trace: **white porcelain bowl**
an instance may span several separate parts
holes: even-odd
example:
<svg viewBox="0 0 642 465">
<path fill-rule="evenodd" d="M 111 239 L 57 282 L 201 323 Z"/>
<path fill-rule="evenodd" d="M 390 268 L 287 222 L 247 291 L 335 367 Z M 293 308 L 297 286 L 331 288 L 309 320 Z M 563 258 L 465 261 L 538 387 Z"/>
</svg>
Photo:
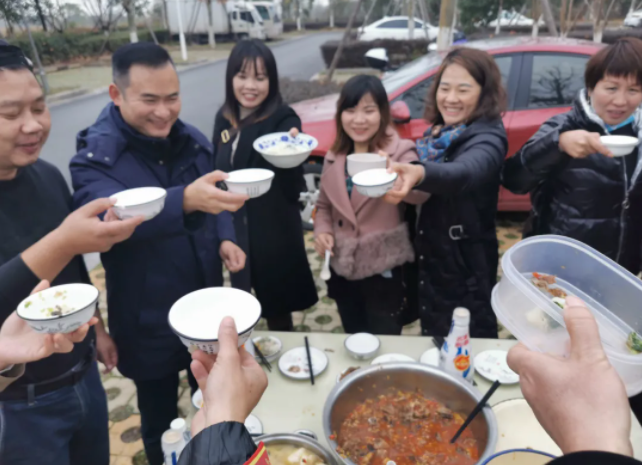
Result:
<svg viewBox="0 0 642 465">
<path fill-rule="evenodd" d="M 96 287 L 86 284 L 68 284 L 53 287 L 32 295 L 21 302 L 17 309 L 18 316 L 27 322 L 33 330 L 39 333 L 69 333 L 74 331 L 84 324 L 88 322 L 95 313 L 100 293 Z M 57 315 L 58 311 L 63 314 Z"/>
<path fill-rule="evenodd" d="M 352 181 L 358 192 L 367 197 L 376 198 L 383 196 L 393 187 L 398 175 L 395 173 L 388 173 L 385 168 L 380 168 L 363 171 L 352 177 Z"/>
<path fill-rule="evenodd" d="M 347 168 L 348 174 L 352 177 L 361 172 L 371 169 L 385 169 L 387 165 L 387 158 L 373 153 L 365 153 L 361 154 L 353 154 L 347 156 Z"/>
<path fill-rule="evenodd" d="M 188 294 L 177 301 L 169 311 L 169 325 L 187 347 L 194 347 L 210 354 L 216 354 L 219 350 L 218 334 L 221 321 L 228 316 L 234 318 L 239 336 L 238 347 L 243 346 L 251 335 L 261 316 L 261 305 L 253 295 L 244 291 L 232 288 L 222 287 L 202 289 Z"/>
<path fill-rule="evenodd" d="M 163 210 L 165 201 L 167 194 L 166 190 L 158 187 L 144 187 L 142 188 L 136 188 L 122 191 L 111 196 L 111 198 L 116 200 L 113 210 L 121 220 L 140 216 L 144 216 L 146 221 L 155 217 Z"/>
<path fill-rule="evenodd" d="M 272 171 L 266 169 L 254 168 L 233 171 L 227 174 L 230 176 L 224 182 L 229 192 L 246 195 L 252 198 L 260 197 L 269 191 L 275 175 Z"/>
<path fill-rule="evenodd" d="M 636 137 L 617 135 L 609 135 L 605 136 L 601 136 L 600 139 L 603 145 L 609 149 L 613 154 L 616 157 L 629 155 L 635 149 L 639 142 Z"/>
<path fill-rule="evenodd" d="M 318 145 L 317 139 L 309 135 L 300 133 L 296 138 L 291 137 L 288 132 L 281 132 L 265 135 L 255 140 L 252 147 L 258 152 L 270 163 L 276 167 L 286 169 L 294 168 L 301 165 Z"/>
<path fill-rule="evenodd" d="M 347 337 L 344 342 L 344 345 L 348 353 L 357 360 L 367 360 L 372 358 L 376 355 L 380 348 L 380 339 L 373 335 L 368 333 L 357 333 Z"/>
</svg>

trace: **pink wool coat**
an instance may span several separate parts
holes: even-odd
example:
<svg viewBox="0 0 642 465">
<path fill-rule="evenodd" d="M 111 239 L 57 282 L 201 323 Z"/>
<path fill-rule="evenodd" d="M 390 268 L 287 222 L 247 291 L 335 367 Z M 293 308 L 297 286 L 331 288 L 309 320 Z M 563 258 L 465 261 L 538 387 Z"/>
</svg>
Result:
<svg viewBox="0 0 642 465">
<path fill-rule="evenodd" d="M 333 234 L 335 241 L 334 256 L 330 264 L 336 273 L 350 280 L 357 280 L 376 275 L 414 260 L 414 251 L 409 237 L 408 226 L 403 220 L 403 206 L 396 206 L 386 203 L 380 198 L 370 198 L 362 195 L 354 187 L 350 198 L 347 193 L 345 172 L 347 158 L 346 154 L 336 154 L 330 151 L 325 157 L 314 225 L 315 237 L 322 233 Z M 382 150 L 389 154 L 392 162 L 408 163 L 419 160 L 414 142 L 401 139 L 393 129 L 389 129 L 389 142 Z M 421 204 L 428 199 L 430 194 L 412 191 L 406 199 L 406 203 Z"/>
</svg>

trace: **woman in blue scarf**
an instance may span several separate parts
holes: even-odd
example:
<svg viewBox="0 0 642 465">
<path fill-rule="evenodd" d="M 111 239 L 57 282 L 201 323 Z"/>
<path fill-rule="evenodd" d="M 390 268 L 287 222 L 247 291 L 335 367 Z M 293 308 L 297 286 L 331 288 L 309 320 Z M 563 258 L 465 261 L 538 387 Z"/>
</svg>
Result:
<svg viewBox="0 0 642 465">
<path fill-rule="evenodd" d="M 483 51 L 467 48 L 456 48 L 446 56 L 429 91 L 426 109 L 426 120 L 433 126 L 417 144 L 421 162 L 415 165 L 397 164 L 392 167 L 400 176 L 400 182 L 385 198 L 392 203 L 400 202 L 412 188 L 433 194 L 420 209 L 415 243 L 418 269 L 419 307 L 423 335 L 444 335 L 448 333 L 454 308 L 464 306 L 471 311 L 471 337 L 497 338 L 497 321 L 490 304 L 491 291 L 495 283 L 498 263 L 498 245 L 495 228 L 500 170 L 507 151 L 507 139 L 501 116 L 506 101 L 499 70 L 492 57 Z"/>
</svg>

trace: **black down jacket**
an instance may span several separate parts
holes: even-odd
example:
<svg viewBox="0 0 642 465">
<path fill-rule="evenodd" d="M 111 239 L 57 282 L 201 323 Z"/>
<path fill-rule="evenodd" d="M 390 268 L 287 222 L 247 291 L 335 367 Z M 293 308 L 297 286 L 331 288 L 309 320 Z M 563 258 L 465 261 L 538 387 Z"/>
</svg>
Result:
<svg viewBox="0 0 642 465">
<path fill-rule="evenodd" d="M 642 166 L 638 164 L 638 149 L 630 155 L 619 158 L 609 158 L 599 154 L 593 154 L 583 159 L 574 159 L 559 149 L 559 138 L 561 133 L 582 129 L 590 132 L 607 133 L 602 123 L 590 117 L 586 105 L 586 99 L 579 96 L 571 111 L 554 117 L 547 121 L 520 151 L 506 161 L 503 169 L 502 178 L 503 185 L 512 192 L 518 194 L 532 193 L 533 210 L 524 232 L 526 236 L 553 234 L 570 237 L 583 242 L 611 258 L 635 274 L 640 271 L 640 242 L 642 235 L 642 225 L 640 209 L 640 198 L 642 194 L 639 172 Z M 613 132 L 613 134 L 638 136 L 631 124 Z"/>
<path fill-rule="evenodd" d="M 469 125 L 461 135 L 451 143 L 446 152 L 443 163 L 425 162 L 426 176 L 417 189 L 432 193 L 432 197 L 421 207 L 416 236 L 416 253 L 419 270 L 419 311 L 424 335 L 446 335 L 449 331 L 453 310 L 460 305 L 471 310 L 471 337 L 497 338 L 497 321 L 490 303 L 491 292 L 496 280 L 498 261 L 498 244 L 495 227 L 501 167 L 507 152 L 507 137 L 502 121 L 498 121 L 478 120 Z"/>
</svg>

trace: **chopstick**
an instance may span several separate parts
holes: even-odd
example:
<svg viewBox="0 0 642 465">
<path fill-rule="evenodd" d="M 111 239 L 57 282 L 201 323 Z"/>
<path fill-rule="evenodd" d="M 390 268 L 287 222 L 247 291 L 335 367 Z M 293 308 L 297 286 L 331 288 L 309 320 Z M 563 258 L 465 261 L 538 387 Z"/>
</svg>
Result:
<svg viewBox="0 0 642 465">
<path fill-rule="evenodd" d="M 312 385 L 316 384 L 315 383 L 314 375 L 313 371 L 313 367 L 311 359 L 311 355 L 309 345 L 308 337 L 306 335 L 304 338 L 309 368 L 310 380 Z"/>
<path fill-rule="evenodd" d="M 272 370 L 272 367 L 270 363 L 265 357 L 262 353 L 258 346 L 253 342 L 252 342 L 255 353 L 258 354 L 262 364 L 266 367 L 269 372 L 273 371 Z"/>
<path fill-rule="evenodd" d="M 434 336 L 432 339 L 433 342 L 436 347 L 436 348 L 441 349 L 441 348 L 443 345 L 445 340 L 443 337 L 439 336 Z"/>
<path fill-rule="evenodd" d="M 458 439 L 465 429 L 472 421 L 477 415 L 484 407 L 486 403 L 493 394 L 501 384 L 499 381 L 495 381 L 491 387 L 476 406 L 456 433 L 453 437 L 450 442 L 452 444 Z"/>
</svg>

